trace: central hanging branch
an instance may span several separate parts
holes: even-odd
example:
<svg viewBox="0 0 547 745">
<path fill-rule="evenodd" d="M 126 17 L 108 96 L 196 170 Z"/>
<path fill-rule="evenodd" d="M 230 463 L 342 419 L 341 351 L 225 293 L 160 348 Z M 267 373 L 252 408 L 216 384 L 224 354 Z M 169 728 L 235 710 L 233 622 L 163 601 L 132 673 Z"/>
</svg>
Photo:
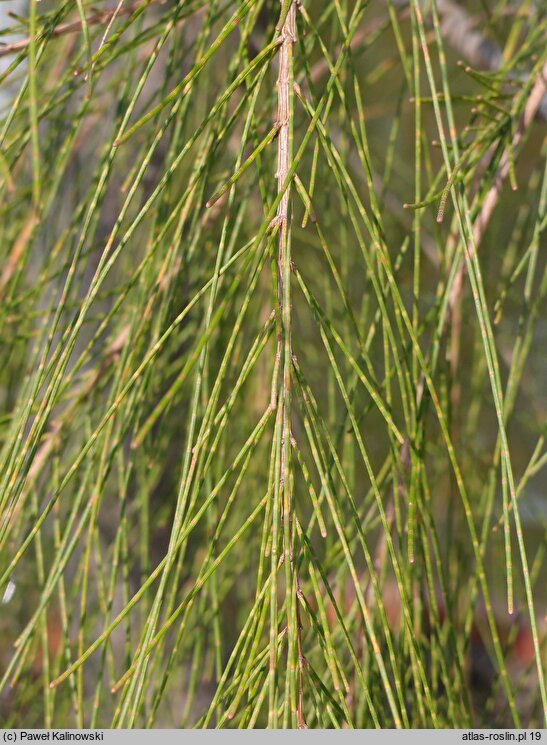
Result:
<svg viewBox="0 0 547 745">
<path fill-rule="evenodd" d="M 278 400 L 282 422 L 282 428 L 279 479 L 280 494 L 283 500 L 284 515 L 288 517 L 290 506 L 288 502 L 290 446 L 290 373 L 292 357 L 291 324 L 291 299 L 290 295 L 291 245 L 289 205 L 290 197 L 290 184 L 286 184 L 292 157 L 293 72 L 293 45 L 296 39 L 296 23 L 295 4 L 290 0 L 281 0 L 282 7 L 277 30 L 280 35 L 279 66 L 277 82 L 277 108 L 276 125 L 278 132 L 278 144 L 276 176 L 280 198 L 274 221 L 278 231 L 277 279 L 280 326 L 278 341 L 276 372 L 281 374 L 281 382 Z M 289 548 L 285 544 L 285 552 Z"/>
<path fill-rule="evenodd" d="M 292 113 L 293 45 L 296 40 L 296 20 L 295 3 L 282 0 L 282 9 L 279 23 L 277 29 L 280 35 L 281 43 L 279 53 L 279 70 L 277 84 L 277 115 L 276 122 L 278 129 L 278 151 L 276 176 L 278 184 L 278 194 L 282 191 L 289 170 L 292 154 Z M 290 185 L 283 194 L 277 212 L 277 221 L 280 227 L 279 238 L 279 249 L 280 267 L 287 236 Z"/>
<path fill-rule="evenodd" d="M 275 220 L 278 228 L 278 259 L 277 263 L 278 299 L 281 328 L 278 351 L 278 358 L 283 360 L 280 402 L 283 412 L 283 428 L 281 462 L 281 482 L 283 495 L 287 493 L 288 459 L 290 444 L 290 372 L 292 360 L 290 276 L 291 268 L 291 244 L 289 207 L 290 195 L 290 184 L 286 184 L 292 158 L 292 146 L 293 130 L 292 124 L 293 104 L 293 45 L 296 39 L 296 23 L 295 2 L 282 0 L 282 8 L 278 29 L 280 33 L 281 43 L 279 54 L 279 69 L 277 83 L 277 110 L 276 125 L 278 129 L 277 178 L 278 192 L 281 196 Z"/>
<path fill-rule="evenodd" d="M 291 188 L 290 171 L 293 160 L 293 98 L 294 94 L 293 47 L 296 40 L 296 3 L 292 0 L 281 0 L 281 11 L 276 30 L 279 35 L 276 126 L 278 143 L 276 176 L 279 203 L 274 221 L 278 237 L 277 276 L 279 327 L 273 386 L 276 392 L 273 399 L 277 405 L 275 491 L 272 530 L 272 572 L 270 646 L 270 687 L 269 726 L 277 727 L 278 696 L 277 692 L 278 628 L 279 617 L 278 608 L 277 571 L 280 563 L 284 565 L 286 626 L 287 662 L 284 690 L 283 727 L 292 726 L 305 727 L 302 696 L 303 678 L 303 660 L 298 605 L 298 584 L 294 562 L 294 501 L 292 497 L 291 456 L 292 441 L 291 422 L 291 375 L 292 357 L 291 318 L 291 233 L 290 194 Z M 282 542 L 281 562 L 278 556 L 278 545 Z"/>
<path fill-rule="evenodd" d="M 284 457 L 290 447 L 290 372 L 292 360 L 290 276 L 291 268 L 291 243 L 289 207 L 290 197 L 290 183 L 286 184 L 292 159 L 293 141 L 293 45 L 296 39 L 296 22 L 295 3 L 282 0 L 282 8 L 278 29 L 280 33 L 281 43 L 279 55 L 279 69 L 277 83 L 277 110 L 276 125 L 278 129 L 277 178 L 278 192 L 281 196 L 275 220 L 278 228 L 278 299 L 282 333 L 280 339 L 283 349 L 279 349 L 279 357 L 283 359 L 281 395 L 280 397 L 283 413 L 282 483 L 288 460 Z"/>
</svg>

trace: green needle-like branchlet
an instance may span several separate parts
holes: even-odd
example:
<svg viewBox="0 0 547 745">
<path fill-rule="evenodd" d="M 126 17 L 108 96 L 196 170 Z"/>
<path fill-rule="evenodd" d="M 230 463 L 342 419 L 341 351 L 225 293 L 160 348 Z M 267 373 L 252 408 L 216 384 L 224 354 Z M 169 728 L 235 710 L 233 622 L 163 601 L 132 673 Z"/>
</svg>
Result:
<svg viewBox="0 0 547 745">
<path fill-rule="evenodd" d="M 8 727 L 393 728 L 541 727 L 545 725 L 545 521 L 546 415 L 543 387 L 547 277 L 544 252 L 547 197 L 545 22 L 537 3 L 425 3 L 418 0 L 136 0 L 114 3 L 74 0 L 55 5 L 29 0 L 20 17 L 2 17 L 0 92 L 0 340 L 3 356 L 0 383 L 0 712 Z M 463 41 L 453 18 L 474 29 Z"/>
</svg>

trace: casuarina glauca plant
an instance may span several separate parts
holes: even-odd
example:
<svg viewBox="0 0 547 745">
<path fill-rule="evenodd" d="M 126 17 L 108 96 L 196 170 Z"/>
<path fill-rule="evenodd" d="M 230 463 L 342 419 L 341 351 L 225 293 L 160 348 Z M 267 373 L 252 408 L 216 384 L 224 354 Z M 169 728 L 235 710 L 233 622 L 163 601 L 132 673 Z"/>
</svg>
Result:
<svg viewBox="0 0 547 745">
<path fill-rule="evenodd" d="M 40 0 L 2 2 L 0 61 L 1 328 L 0 417 L 0 710 L 3 727 L 435 728 L 545 726 L 546 587 L 546 324 L 547 266 L 545 249 L 547 76 L 546 17 L 541 2 L 429 0 Z"/>
</svg>

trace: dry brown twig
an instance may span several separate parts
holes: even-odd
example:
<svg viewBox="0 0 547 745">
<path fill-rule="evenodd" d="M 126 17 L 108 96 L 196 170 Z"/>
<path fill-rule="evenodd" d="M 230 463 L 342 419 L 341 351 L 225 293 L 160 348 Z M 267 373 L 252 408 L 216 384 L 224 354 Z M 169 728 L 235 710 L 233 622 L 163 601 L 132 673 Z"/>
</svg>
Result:
<svg viewBox="0 0 547 745">
<path fill-rule="evenodd" d="M 468 14 L 467 10 L 454 0 L 437 0 L 436 7 L 439 19 L 441 36 L 470 66 L 487 71 L 494 71 L 500 68 L 503 61 L 503 53 L 499 46 L 478 29 L 475 19 Z M 380 17 L 361 29 L 355 35 L 351 43 L 351 48 L 354 52 L 359 49 L 372 34 L 380 28 L 386 19 Z M 322 76 L 328 72 L 328 64 L 326 60 L 322 59 L 311 68 L 311 80 L 316 83 Z M 399 21 L 410 16 L 409 0 L 397 0 L 398 13 Z M 544 93 L 535 115 L 542 119 L 547 121 L 547 97 Z"/>
<path fill-rule="evenodd" d="M 475 244 L 479 243 L 483 236 L 499 198 L 502 187 L 509 173 L 511 152 L 515 150 L 520 144 L 524 134 L 531 124 L 540 108 L 547 89 L 547 64 L 546 64 L 534 85 L 527 102 L 524 112 L 514 136 L 510 147 L 506 147 L 501 159 L 500 164 L 492 185 L 473 228 L 473 236 Z"/>
<path fill-rule="evenodd" d="M 443 38 L 470 66 L 487 71 L 494 71 L 499 69 L 503 62 L 503 53 L 500 47 L 477 28 L 474 20 L 462 6 L 454 0 L 437 0 L 436 5 L 440 26 L 440 31 Z M 544 92 L 533 115 L 547 121 L 547 97 Z M 403 0 L 403 4 L 407 4 L 407 0 Z"/>
<path fill-rule="evenodd" d="M 78 403 L 84 398 L 88 397 L 98 384 L 106 371 L 120 355 L 129 337 L 130 330 L 129 325 L 124 325 L 113 341 L 109 345 L 97 370 L 93 371 L 89 376 L 85 376 L 80 383 L 71 394 L 72 401 L 58 417 L 52 421 L 48 430 L 45 434 L 26 476 L 22 493 L 16 506 L 11 514 L 7 513 L 2 520 L 9 526 L 0 545 L 1 551 L 7 542 L 11 529 L 23 507 L 25 500 L 40 474 L 49 461 L 51 454 L 62 436 L 63 428 L 76 415 Z"/>
<path fill-rule="evenodd" d="M 168 0 L 149 0 L 147 3 L 137 2 L 132 3 L 124 8 L 118 7 L 112 10 L 93 11 L 86 19 L 87 26 L 108 24 L 105 36 L 116 17 L 127 16 L 144 6 L 163 5 Z M 58 37 L 81 31 L 83 22 L 79 19 L 60 24 L 56 26 L 48 32 L 43 32 L 36 41 L 40 41 L 44 38 L 51 37 Z M 32 37 L 26 37 L 22 39 L 0 46 L 0 58 L 16 54 L 23 51 L 29 47 L 32 41 Z"/>
<path fill-rule="evenodd" d="M 512 140 L 511 145 L 506 147 L 502 155 L 498 169 L 480 212 L 473 225 L 473 242 L 476 249 L 480 245 L 499 199 L 500 193 L 509 173 L 511 153 L 519 146 L 525 133 L 535 118 L 545 97 L 547 89 L 547 63 L 537 79 L 527 101 L 524 112 Z M 466 264 L 462 259 L 452 286 L 448 304 L 451 321 L 451 370 L 453 377 L 457 369 L 459 357 L 461 324 L 462 318 L 461 307 L 466 271 Z M 459 387 L 455 385 L 452 404 L 457 406 L 459 399 Z"/>
</svg>

